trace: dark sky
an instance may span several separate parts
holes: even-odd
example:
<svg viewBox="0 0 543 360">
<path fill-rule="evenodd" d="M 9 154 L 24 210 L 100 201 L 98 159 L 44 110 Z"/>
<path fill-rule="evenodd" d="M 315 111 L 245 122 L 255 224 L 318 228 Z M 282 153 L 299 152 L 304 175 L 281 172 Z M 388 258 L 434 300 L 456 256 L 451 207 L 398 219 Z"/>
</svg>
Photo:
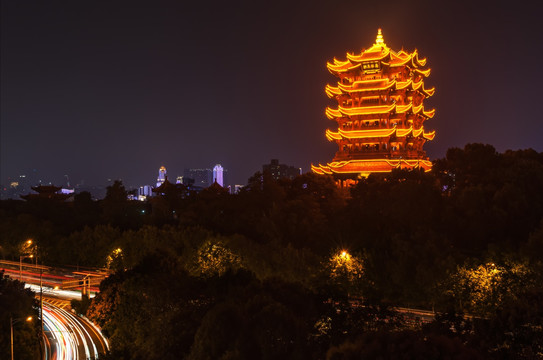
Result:
<svg viewBox="0 0 543 360">
<path fill-rule="evenodd" d="M 543 152 L 543 123 L 541 113 L 543 70 L 543 5 L 538 1 L 239 1 L 32 1 L 2 0 L 1 13 L 1 181 L 36 169 L 42 179 L 59 184 L 66 173 L 73 183 L 102 184 L 106 178 L 121 178 L 128 185 L 153 184 L 161 164 L 167 167 L 169 177 L 182 174 L 186 167 L 211 167 L 218 162 L 228 169 L 231 182 L 245 184 L 248 177 L 273 158 L 308 171 L 311 163 L 330 162 L 338 146 L 327 141 L 323 132 L 336 125 L 325 117 L 324 108 L 331 103 L 324 93 L 324 86 L 336 80 L 326 69 L 326 61 L 345 58 L 345 52 L 357 52 L 372 45 L 381 26 L 386 44 L 393 49 L 418 50 L 433 72 L 425 84 L 438 90 L 425 106 L 438 109 L 436 115 L 424 127 L 438 131 L 434 141 L 424 146 L 431 159 L 443 157 L 447 148 L 473 142 L 491 143 L 499 150 L 532 148 Z"/>
</svg>

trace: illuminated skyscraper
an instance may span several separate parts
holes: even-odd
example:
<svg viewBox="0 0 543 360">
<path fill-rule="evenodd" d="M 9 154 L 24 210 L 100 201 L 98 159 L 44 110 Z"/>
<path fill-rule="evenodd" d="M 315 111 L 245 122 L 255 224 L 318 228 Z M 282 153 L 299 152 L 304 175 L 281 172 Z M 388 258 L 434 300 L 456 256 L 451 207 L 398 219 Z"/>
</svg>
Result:
<svg viewBox="0 0 543 360">
<path fill-rule="evenodd" d="M 213 183 L 217 182 L 220 186 L 224 187 L 224 179 L 223 174 L 224 170 L 222 166 L 219 164 L 217 164 L 213 169 Z"/>
<path fill-rule="evenodd" d="M 165 179 L 166 179 L 167 173 L 166 168 L 163 166 L 161 166 L 159 170 L 159 172 L 156 185 L 157 188 L 164 183 Z"/>
<path fill-rule="evenodd" d="M 326 85 L 325 91 L 328 97 L 337 100 L 337 108 L 327 107 L 325 112 L 327 117 L 338 124 L 337 131 L 325 130 L 328 140 L 336 142 L 339 148 L 333 160 L 325 165 L 311 166 L 313 172 L 320 174 L 333 174 L 336 179 L 349 181 L 377 172 L 389 172 L 396 168 L 421 168 L 428 172 L 432 165 L 422 147 L 425 142 L 434 138 L 436 131 L 426 132 L 422 123 L 434 116 L 435 110 L 426 110 L 422 102 L 434 94 L 435 88 L 428 89 L 424 88 L 424 80 L 430 75 L 430 69 L 423 69 L 426 64 L 426 59 L 420 59 L 417 50 L 411 53 L 402 50 L 395 52 L 386 45 L 380 28 L 375 43 L 369 48 L 358 54 L 347 53 L 347 60 L 341 61 L 334 58 L 333 63 L 327 63 L 328 70 L 339 79 L 337 86 Z"/>
</svg>

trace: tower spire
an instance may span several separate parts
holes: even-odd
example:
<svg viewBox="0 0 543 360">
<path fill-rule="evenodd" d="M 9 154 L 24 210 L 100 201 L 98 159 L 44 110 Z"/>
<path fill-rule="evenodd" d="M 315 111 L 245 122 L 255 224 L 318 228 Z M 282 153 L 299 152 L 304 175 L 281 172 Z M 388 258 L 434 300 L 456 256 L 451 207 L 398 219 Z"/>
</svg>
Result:
<svg viewBox="0 0 543 360">
<path fill-rule="evenodd" d="M 378 32 L 376 39 L 375 45 L 382 46 L 386 46 L 385 42 L 384 44 L 384 39 L 383 37 L 381 27 L 380 29 L 379 27 Z"/>
</svg>

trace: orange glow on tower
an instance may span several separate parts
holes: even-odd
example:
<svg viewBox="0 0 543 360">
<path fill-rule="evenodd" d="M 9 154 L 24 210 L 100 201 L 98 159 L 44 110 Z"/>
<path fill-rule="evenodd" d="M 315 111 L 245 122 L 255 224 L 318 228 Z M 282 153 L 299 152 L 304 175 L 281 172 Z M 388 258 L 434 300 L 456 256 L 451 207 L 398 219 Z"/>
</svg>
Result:
<svg viewBox="0 0 543 360">
<path fill-rule="evenodd" d="M 396 168 L 421 168 L 428 172 L 432 165 L 422 148 L 425 142 L 433 139 L 436 131 L 426 131 L 423 126 L 424 122 L 435 115 L 435 109 L 427 110 L 423 104 L 424 100 L 434 94 L 435 88 L 425 89 L 424 80 L 430 75 L 430 69 L 424 69 L 427 60 L 419 58 L 417 50 L 411 53 L 402 50 L 395 52 L 386 45 L 380 28 L 375 42 L 370 48 L 362 50 L 360 54 L 347 53 L 347 60 L 343 61 L 335 59 L 327 64 L 328 70 L 338 78 L 337 86 L 326 85 L 325 90 L 328 97 L 337 100 L 337 107 L 327 107 L 325 111 L 326 116 L 337 123 L 338 127 L 337 131 L 327 130 L 325 134 L 328 140 L 336 142 L 339 148 L 333 160 L 325 165 L 311 166 L 313 172 L 320 174 L 332 174 L 341 179 L 354 179 L 378 172 L 389 172 Z"/>
</svg>

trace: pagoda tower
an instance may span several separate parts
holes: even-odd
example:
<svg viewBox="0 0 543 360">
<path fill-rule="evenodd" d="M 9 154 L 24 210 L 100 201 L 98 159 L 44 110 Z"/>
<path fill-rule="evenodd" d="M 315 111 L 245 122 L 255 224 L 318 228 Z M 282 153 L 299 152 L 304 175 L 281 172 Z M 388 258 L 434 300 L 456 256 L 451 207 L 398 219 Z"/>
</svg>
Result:
<svg viewBox="0 0 543 360">
<path fill-rule="evenodd" d="M 62 202 L 71 197 L 74 194 L 58 193 L 63 188 L 52 185 L 40 185 L 36 186 L 30 188 L 38 193 L 36 194 L 31 193 L 24 195 L 20 195 L 20 197 L 26 200 L 49 200 Z"/>
<path fill-rule="evenodd" d="M 326 85 L 325 90 L 328 97 L 336 100 L 338 104 L 336 108 L 326 107 L 326 117 L 338 123 L 337 131 L 326 130 L 326 139 L 336 142 L 339 148 L 333 160 L 325 165 L 311 166 L 313 172 L 320 174 L 332 174 L 338 180 L 355 180 L 373 173 L 389 172 L 396 168 L 421 168 L 428 172 L 432 165 L 422 148 L 425 142 L 434 138 L 436 131 L 426 132 L 422 123 L 434 116 L 435 110 L 425 110 L 423 101 L 434 94 L 435 88 L 425 89 L 424 80 L 430 75 L 430 69 L 424 69 L 427 59 L 420 59 L 417 50 L 411 53 L 402 50 L 395 52 L 386 45 L 380 28 L 374 45 L 358 54 L 347 53 L 345 62 L 334 58 L 333 63 L 327 63 L 328 70 L 338 78 L 337 86 Z"/>
</svg>

